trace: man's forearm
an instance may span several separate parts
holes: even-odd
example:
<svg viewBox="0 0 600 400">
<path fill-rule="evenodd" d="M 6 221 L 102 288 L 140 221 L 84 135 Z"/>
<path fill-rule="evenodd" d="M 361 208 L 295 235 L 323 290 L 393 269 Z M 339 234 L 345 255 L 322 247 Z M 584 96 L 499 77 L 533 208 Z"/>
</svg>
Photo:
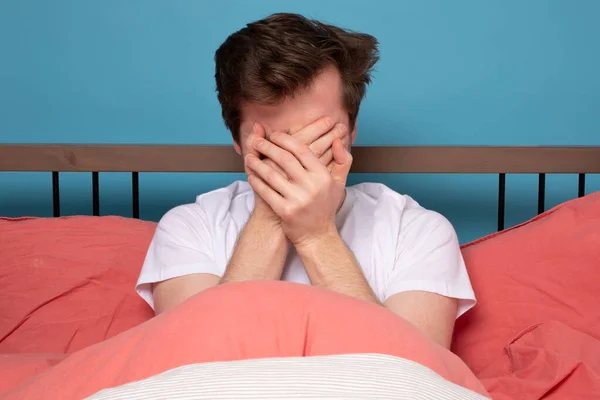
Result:
<svg viewBox="0 0 600 400">
<path fill-rule="evenodd" d="M 353 254 L 336 232 L 319 239 L 314 240 L 302 246 L 297 246 L 298 253 L 302 260 L 310 280 L 313 285 L 331 290 L 343 294 L 378 304 L 380 303 L 367 282 Z"/>
<path fill-rule="evenodd" d="M 241 233 L 225 272 L 219 284 L 238 281 L 259 280 L 280 280 L 288 250 L 289 244 L 280 227 L 272 223 L 262 220 L 253 213 L 248 222 Z"/>
</svg>

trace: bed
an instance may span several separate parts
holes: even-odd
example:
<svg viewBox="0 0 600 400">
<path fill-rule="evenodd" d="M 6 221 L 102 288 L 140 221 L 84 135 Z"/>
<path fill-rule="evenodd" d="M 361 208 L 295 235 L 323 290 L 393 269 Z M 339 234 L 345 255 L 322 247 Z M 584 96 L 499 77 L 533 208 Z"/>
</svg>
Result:
<svg viewBox="0 0 600 400">
<path fill-rule="evenodd" d="M 241 160 L 230 146 L 174 145 L 0 145 L 0 172 L 48 172 L 51 188 L 53 218 L 0 218 L 0 399 L 34 398 L 95 399 L 137 398 L 369 398 L 528 399 L 600 398 L 600 313 L 597 308 L 600 283 L 600 193 L 585 188 L 588 174 L 600 174 L 600 147 L 354 147 L 352 173 L 402 173 L 493 174 L 498 176 L 497 232 L 461 246 L 478 300 L 477 306 L 457 321 L 452 352 L 437 347 L 408 324 L 379 307 L 315 288 L 279 282 L 241 283 L 207 290 L 170 312 L 155 318 L 133 287 L 156 223 L 140 220 L 139 176 L 146 172 L 242 172 Z M 506 175 L 526 173 L 538 175 L 538 216 L 515 226 L 505 227 Z M 125 172 L 131 175 L 132 218 L 100 215 L 100 172 Z M 61 175 L 65 171 L 91 174 L 93 215 L 61 217 Z M 572 174 L 578 185 L 572 199 L 546 210 L 546 178 L 548 174 Z"/>
</svg>

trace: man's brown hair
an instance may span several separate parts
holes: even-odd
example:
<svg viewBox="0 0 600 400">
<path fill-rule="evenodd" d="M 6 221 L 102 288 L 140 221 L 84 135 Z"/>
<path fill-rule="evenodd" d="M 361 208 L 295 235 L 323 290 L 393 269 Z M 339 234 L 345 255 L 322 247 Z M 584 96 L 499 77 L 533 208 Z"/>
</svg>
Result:
<svg viewBox="0 0 600 400">
<path fill-rule="evenodd" d="M 279 13 L 249 24 L 245 27 L 229 36 L 215 53 L 215 71 L 216 87 L 225 125 L 232 133 L 234 140 L 239 141 L 242 102 L 267 105 L 275 105 L 292 96 L 300 90 L 309 86 L 313 81 L 326 67 L 334 66 L 340 74 L 342 83 L 342 103 L 349 116 L 351 130 L 354 127 L 362 99 L 371 80 L 371 72 L 379 57 L 377 40 L 373 36 L 349 31 L 295 14 Z"/>
</svg>

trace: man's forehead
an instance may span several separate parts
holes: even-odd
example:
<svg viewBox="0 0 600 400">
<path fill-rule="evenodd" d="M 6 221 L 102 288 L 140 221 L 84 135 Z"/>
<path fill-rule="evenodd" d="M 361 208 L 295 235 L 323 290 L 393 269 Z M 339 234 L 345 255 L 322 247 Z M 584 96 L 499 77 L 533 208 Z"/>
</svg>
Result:
<svg viewBox="0 0 600 400">
<path fill-rule="evenodd" d="M 311 85 L 292 96 L 275 105 L 263 105 L 251 103 L 242 104 L 243 124 L 249 125 L 251 130 L 253 123 L 259 123 L 264 126 L 267 133 L 274 132 L 288 132 L 293 133 L 322 117 L 330 117 L 336 122 L 347 122 L 347 114 L 342 108 L 341 83 L 339 75 L 335 69 L 326 69 L 313 81 Z"/>
</svg>

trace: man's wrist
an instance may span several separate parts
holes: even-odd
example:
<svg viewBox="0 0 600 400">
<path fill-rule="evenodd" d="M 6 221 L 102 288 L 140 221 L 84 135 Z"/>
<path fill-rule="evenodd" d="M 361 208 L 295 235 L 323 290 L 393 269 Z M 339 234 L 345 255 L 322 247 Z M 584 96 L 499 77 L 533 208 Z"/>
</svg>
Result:
<svg viewBox="0 0 600 400">
<path fill-rule="evenodd" d="M 267 214 L 253 212 L 242 231 L 238 239 L 234 250 L 220 283 L 238 281 L 261 280 L 267 279 L 272 280 L 280 280 L 289 247 L 289 243 L 283 231 L 280 223 L 274 218 L 269 218 Z"/>
<path fill-rule="evenodd" d="M 303 262 L 306 271 L 312 284 L 316 286 L 323 287 L 339 293 L 351 296 L 377 304 L 380 304 L 365 278 L 359 265 L 352 252 L 348 247 L 336 229 L 295 246 L 298 253 Z"/>
<path fill-rule="evenodd" d="M 301 257 L 306 256 L 310 256 L 323 250 L 329 248 L 337 243 L 342 241 L 341 237 L 335 226 L 334 226 L 320 233 L 307 237 L 295 243 L 294 246 Z"/>
<path fill-rule="evenodd" d="M 287 240 L 284 233 L 279 219 L 267 213 L 263 213 L 255 209 L 251 214 L 246 226 L 246 227 L 250 227 L 253 231 L 257 231 L 261 233 L 261 236 L 265 235 L 271 237 L 281 237 Z"/>
</svg>

